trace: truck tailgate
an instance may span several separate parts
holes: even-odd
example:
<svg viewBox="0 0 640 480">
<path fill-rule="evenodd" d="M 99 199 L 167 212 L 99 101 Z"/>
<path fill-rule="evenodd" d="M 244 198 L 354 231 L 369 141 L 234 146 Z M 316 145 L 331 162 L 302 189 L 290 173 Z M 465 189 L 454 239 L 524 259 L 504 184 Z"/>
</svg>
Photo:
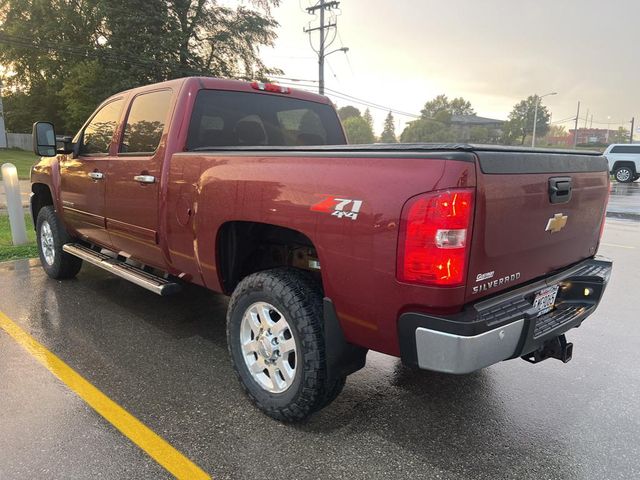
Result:
<svg viewBox="0 0 640 480">
<path fill-rule="evenodd" d="M 476 208 L 470 256 L 466 300 L 473 301 L 551 273 L 594 255 L 597 249 L 609 191 L 609 177 L 606 158 L 595 154 L 479 150 L 478 156 Z"/>
</svg>

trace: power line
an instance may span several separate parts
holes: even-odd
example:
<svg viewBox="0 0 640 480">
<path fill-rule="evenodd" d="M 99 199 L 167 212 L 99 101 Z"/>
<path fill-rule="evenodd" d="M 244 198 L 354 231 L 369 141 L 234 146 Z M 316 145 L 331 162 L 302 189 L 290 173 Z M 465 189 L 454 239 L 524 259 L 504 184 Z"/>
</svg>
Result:
<svg viewBox="0 0 640 480">
<path fill-rule="evenodd" d="M 422 118 L 420 115 L 403 111 L 395 108 L 379 104 L 360 98 L 329 88 L 324 88 L 331 96 L 350 102 L 387 112 L 391 111 L 391 112 L 401 116 L 411 117 L 417 119 Z M 288 86 L 299 87 L 309 89 L 314 89 L 316 86 L 296 82 L 280 81 L 278 82 Z"/>
<path fill-rule="evenodd" d="M 316 83 L 318 83 L 318 80 L 306 79 L 301 79 L 283 76 L 277 75 L 269 75 L 269 77 L 275 78 L 281 80 L 279 79 L 295 82 Z"/>
<path fill-rule="evenodd" d="M 550 124 L 559 124 L 571 122 L 575 120 L 575 116 L 571 116 L 564 119 L 550 122 Z"/>
</svg>

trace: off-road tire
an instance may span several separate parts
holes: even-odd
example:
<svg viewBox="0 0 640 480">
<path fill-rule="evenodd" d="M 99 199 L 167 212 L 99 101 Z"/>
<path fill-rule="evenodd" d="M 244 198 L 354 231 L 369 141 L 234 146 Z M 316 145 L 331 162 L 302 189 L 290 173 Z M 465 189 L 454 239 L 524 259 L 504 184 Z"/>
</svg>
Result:
<svg viewBox="0 0 640 480">
<path fill-rule="evenodd" d="M 322 393 L 321 398 L 315 408 L 315 411 L 319 411 L 332 403 L 340 394 L 343 390 L 346 383 L 346 377 L 343 376 L 338 378 L 332 382 L 327 384 L 326 387 Z"/>
<path fill-rule="evenodd" d="M 41 263 L 43 268 L 49 277 L 60 280 L 67 279 L 75 277 L 80 270 L 82 265 L 82 260 L 74 256 L 64 252 L 62 248 L 64 244 L 73 242 L 73 238 L 67 232 L 52 206 L 45 206 L 40 209 L 37 216 L 36 225 L 36 235 L 39 254 Z M 45 222 L 49 225 L 53 240 L 53 246 L 54 256 L 53 263 L 49 264 L 45 257 L 43 250 L 41 232 Z"/>
<path fill-rule="evenodd" d="M 344 385 L 344 379 L 328 383 L 327 378 L 323 329 L 323 298 L 321 288 L 308 272 L 292 268 L 277 268 L 249 275 L 240 282 L 231 296 L 227 316 L 227 339 L 232 365 L 243 389 L 251 401 L 262 411 L 269 416 L 280 421 L 300 421 L 327 405 L 336 398 Z M 247 309 L 256 302 L 266 302 L 274 306 L 286 319 L 296 343 L 296 372 L 290 388 L 281 393 L 272 393 L 263 388 L 250 373 L 243 356 L 240 343 L 240 331 L 242 319 Z"/>
</svg>

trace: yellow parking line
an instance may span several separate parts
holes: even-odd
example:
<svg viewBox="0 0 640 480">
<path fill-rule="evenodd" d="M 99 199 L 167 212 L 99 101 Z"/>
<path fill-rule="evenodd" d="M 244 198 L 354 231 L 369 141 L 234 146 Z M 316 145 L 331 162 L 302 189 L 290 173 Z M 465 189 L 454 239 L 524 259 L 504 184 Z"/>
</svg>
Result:
<svg viewBox="0 0 640 480">
<path fill-rule="evenodd" d="M 210 479 L 211 477 L 159 436 L 95 387 L 6 316 L 0 311 L 0 327 L 4 330 L 46 368 L 99 414 L 118 429 L 124 435 L 174 476 L 181 479 Z"/>
<path fill-rule="evenodd" d="M 613 247 L 615 247 L 627 249 L 635 249 L 635 247 L 634 246 L 630 246 L 617 244 L 613 244 L 609 243 L 601 242 L 601 245 Z"/>
</svg>

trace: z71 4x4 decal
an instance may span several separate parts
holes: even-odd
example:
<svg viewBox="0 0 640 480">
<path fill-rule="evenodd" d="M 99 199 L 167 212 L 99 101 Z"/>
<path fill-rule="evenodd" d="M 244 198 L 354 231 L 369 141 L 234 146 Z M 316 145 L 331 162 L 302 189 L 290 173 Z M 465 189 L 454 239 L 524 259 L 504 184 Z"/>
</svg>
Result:
<svg viewBox="0 0 640 480">
<path fill-rule="evenodd" d="M 328 213 L 339 218 L 349 218 L 353 220 L 356 220 L 364 201 L 354 199 L 340 198 L 336 196 L 329 196 L 327 195 L 319 202 L 310 207 L 311 211 Z"/>
</svg>

